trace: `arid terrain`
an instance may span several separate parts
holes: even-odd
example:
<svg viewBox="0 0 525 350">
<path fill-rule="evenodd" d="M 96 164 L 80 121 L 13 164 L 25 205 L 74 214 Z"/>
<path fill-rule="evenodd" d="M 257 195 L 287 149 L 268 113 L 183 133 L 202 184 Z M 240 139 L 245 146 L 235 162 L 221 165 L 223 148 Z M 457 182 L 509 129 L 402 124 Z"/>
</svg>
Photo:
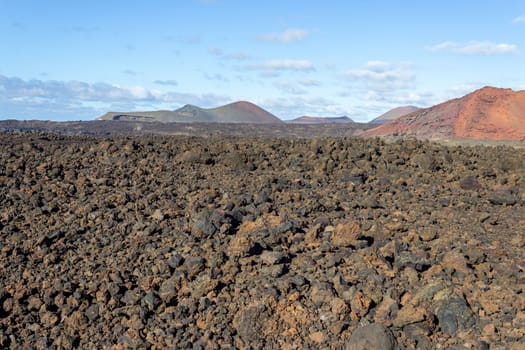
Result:
<svg viewBox="0 0 525 350">
<path fill-rule="evenodd" d="M 197 123 L 180 123 L 146 122 L 117 120 L 65 122 L 43 121 L 38 120 L 32 121 L 6 120 L 0 122 L 0 133 L 23 133 L 46 132 L 56 134 L 82 136 L 105 136 L 114 135 L 137 136 L 166 135 L 177 136 L 191 136 L 207 138 L 213 136 L 233 137 L 292 138 L 314 138 L 326 136 L 348 137 L 357 135 L 373 126 L 368 124 L 351 122 L 342 124 L 332 123 L 325 123 L 320 126 L 316 124 L 273 123 L 265 124 L 229 123 L 211 123 L 207 122 Z"/>
<path fill-rule="evenodd" d="M 358 139 L 341 135 L 306 138 L 291 134 L 260 134 L 257 126 L 249 136 L 211 132 L 202 137 L 145 135 L 73 136 L 15 129 L 0 135 L 0 262 L 0 347 L 8 349 L 102 349 L 523 349 L 525 345 L 525 150 L 506 146 L 446 146 L 426 141 Z"/>
</svg>

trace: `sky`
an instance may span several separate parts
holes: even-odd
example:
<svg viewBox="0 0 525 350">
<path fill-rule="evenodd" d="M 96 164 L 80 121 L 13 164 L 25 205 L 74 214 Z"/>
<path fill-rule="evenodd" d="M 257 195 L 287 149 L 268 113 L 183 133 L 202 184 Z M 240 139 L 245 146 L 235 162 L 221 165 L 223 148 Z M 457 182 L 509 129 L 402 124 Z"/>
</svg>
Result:
<svg viewBox="0 0 525 350">
<path fill-rule="evenodd" d="M 392 108 L 405 105 L 426 107 L 463 95 L 486 85 L 525 90 L 525 2 L 521 0 L 428 0 L 369 0 L 365 1 L 341 0 L 180 0 L 174 1 L 92 0 L 88 1 L 38 0 L 0 0 L 0 119 L 92 120 L 108 111 L 174 110 L 188 104 L 209 108 L 241 100 L 251 101 L 282 119 L 290 119 L 305 115 L 331 117 L 347 115 L 356 121 L 368 121 Z"/>
</svg>

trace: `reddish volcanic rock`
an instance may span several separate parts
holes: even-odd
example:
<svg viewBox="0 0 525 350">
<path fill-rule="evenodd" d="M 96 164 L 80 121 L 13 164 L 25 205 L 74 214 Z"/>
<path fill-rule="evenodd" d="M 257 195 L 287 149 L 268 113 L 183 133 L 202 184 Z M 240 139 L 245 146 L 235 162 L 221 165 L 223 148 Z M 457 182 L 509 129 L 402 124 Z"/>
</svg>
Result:
<svg viewBox="0 0 525 350">
<path fill-rule="evenodd" d="M 420 110 L 389 122 L 376 128 L 364 132 L 362 136 L 413 136 L 423 138 L 460 138 L 506 140 L 525 140 L 525 91 L 514 91 L 510 89 L 502 89 L 490 87 L 484 87 L 461 98 L 450 100 L 435 106 Z"/>
</svg>

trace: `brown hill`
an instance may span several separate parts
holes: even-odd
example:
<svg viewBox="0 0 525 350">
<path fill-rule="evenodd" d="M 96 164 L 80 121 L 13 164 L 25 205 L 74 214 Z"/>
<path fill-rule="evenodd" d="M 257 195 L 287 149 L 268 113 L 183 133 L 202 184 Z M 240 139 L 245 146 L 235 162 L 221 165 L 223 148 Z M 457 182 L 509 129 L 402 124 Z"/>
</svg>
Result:
<svg viewBox="0 0 525 350">
<path fill-rule="evenodd" d="M 198 122 L 229 123 L 243 123 L 268 124 L 283 123 L 279 118 L 258 106 L 252 103 L 244 101 L 240 101 L 215 108 L 207 109 L 192 105 L 186 105 L 174 111 L 155 111 L 133 112 L 108 112 L 96 120 L 112 120 L 131 121 L 154 122 Z"/>
<path fill-rule="evenodd" d="M 203 110 L 215 116 L 215 122 L 234 123 L 255 123 L 259 124 L 263 123 L 265 124 L 272 123 L 283 123 L 281 119 L 258 106 L 248 101 L 240 101 L 216 108 Z"/>
<path fill-rule="evenodd" d="M 363 136 L 412 136 L 420 138 L 458 138 L 504 140 L 525 140 L 525 91 L 516 91 L 491 87 L 484 87 L 463 97 L 447 101 L 432 107 L 419 110 L 362 133 Z"/>
<path fill-rule="evenodd" d="M 353 123 L 354 121 L 350 118 L 346 116 L 338 117 L 317 117 L 307 116 L 304 116 L 290 120 L 287 121 L 287 123 L 313 124 L 323 124 L 344 123 Z"/>
<path fill-rule="evenodd" d="M 420 110 L 420 108 L 419 107 L 408 105 L 410 106 L 403 106 L 392 109 L 374 119 L 369 122 L 372 124 L 383 124 L 389 121 L 414 112 Z"/>
</svg>

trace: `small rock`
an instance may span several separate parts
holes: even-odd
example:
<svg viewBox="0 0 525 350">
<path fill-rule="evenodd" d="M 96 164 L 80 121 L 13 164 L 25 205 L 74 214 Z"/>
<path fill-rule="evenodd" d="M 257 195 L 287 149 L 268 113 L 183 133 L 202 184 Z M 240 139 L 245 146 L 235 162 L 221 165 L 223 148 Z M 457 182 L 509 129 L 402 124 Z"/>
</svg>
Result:
<svg viewBox="0 0 525 350">
<path fill-rule="evenodd" d="M 191 229 L 191 233 L 197 237 L 202 238 L 209 237 L 217 232 L 217 228 L 213 224 L 209 213 L 201 213 L 197 218 Z"/>
<path fill-rule="evenodd" d="M 465 190 L 476 191 L 482 188 L 481 187 L 475 176 L 468 176 L 462 179 L 461 179 L 459 184 L 462 189 Z"/>
<path fill-rule="evenodd" d="M 397 350 L 397 342 L 390 330 L 381 324 L 370 324 L 357 329 L 353 332 L 345 347 L 346 350 Z"/>
<path fill-rule="evenodd" d="M 517 203 L 519 199 L 517 195 L 515 195 L 512 191 L 508 190 L 506 190 L 500 189 L 502 190 L 497 190 L 490 193 L 488 197 L 489 202 L 496 205 L 509 205 L 509 206 L 513 205 Z"/>
<path fill-rule="evenodd" d="M 177 296 L 177 292 L 176 285 L 174 280 L 170 278 L 170 279 L 165 280 L 161 285 L 159 289 L 159 296 L 165 303 L 169 303 Z"/>
<path fill-rule="evenodd" d="M 360 228 L 358 223 L 354 222 L 350 222 L 345 224 L 338 224 L 335 229 L 331 236 L 331 244 L 336 247 L 348 247 L 354 244 L 358 237 L 360 232 Z"/>
<path fill-rule="evenodd" d="M 264 332 L 269 315 L 268 310 L 262 303 L 257 302 L 242 309 L 234 316 L 233 325 L 243 340 L 248 344 L 252 344 L 259 343 L 266 338 Z"/>
<path fill-rule="evenodd" d="M 334 296 L 333 290 L 330 284 L 325 282 L 317 282 L 312 285 L 310 292 L 310 297 L 313 303 L 317 305 L 320 305 L 324 303 L 328 303 Z"/>
<path fill-rule="evenodd" d="M 229 256 L 234 258 L 239 257 L 245 257 L 250 255 L 250 252 L 252 252 L 255 244 L 252 240 L 243 235 L 233 236 L 228 247 L 228 252 L 227 250 Z"/>
<path fill-rule="evenodd" d="M 319 331 L 309 334 L 309 339 L 314 342 L 319 344 L 323 343 L 323 342 L 325 338 L 324 334 L 322 331 Z"/>
<path fill-rule="evenodd" d="M 418 167 L 424 171 L 433 171 L 437 169 L 436 163 L 432 156 L 428 154 L 418 154 L 413 159 L 415 163 Z"/>
<path fill-rule="evenodd" d="M 463 254 L 453 250 L 446 253 L 442 260 L 442 264 L 444 268 L 452 272 L 460 272 L 461 276 L 465 276 L 469 274 L 471 270 L 467 266 L 467 261 Z"/>
<path fill-rule="evenodd" d="M 184 262 L 184 258 L 179 254 L 175 254 L 169 258 L 168 261 L 168 266 L 172 268 L 176 268 L 180 266 Z"/>
<path fill-rule="evenodd" d="M 133 305 L 137 303 L 140 299 L 140 295 L 134 290 L 127 290 L 124 294 L 123 300 L 125 304 L 129 305 Z"/>
<path fill-rule="evenodd" d="M 415 307 L 411 304 L 407 304 L 399 310 L 395 319 L 393 325 L 400 328 L 410 324 L 412 324 L 424 321 L 426 313 L 425 309 L 421 307 Z"/>
<path fill-rule="evenodd" d="M 186 260 L 185 265 L 188 272 L 188 276 L 192 277 L 200 273 L 204 268 L 204 260 L 202 257 L 198 256 L 196 257 L 191 257 Z"/>
<path fill-rule="evenodd" d="M 371 307 L 373 303 L 372 299 L 367 295 L 360 291 L 355 293 L 350 303 L 352 312 L 353 312 L 359 316 L 362 317 L 366 315 Z"/>
<path fill-rule="evenodd" d="M 261 253 L 260 258 L 262 263 L 268 265 L 272 265 L 281 263 L 284 259 L 284 255 L 282 252 L 274 251 L 268 251 L 266 250 Z"/>
<path fill-rule="evenodd" d="M 391 320 L 394 315 L 398 310 L 398 303 L 393 299 L 391 297 L 385 296 L 375 310 L 375 318 L 376 322 L 380 322 L 383 323 L 387 322 L 390 324 L 392 323 Z"/>
<path fill-rule="evenodd" d="M 93 304 L 86 310 L 85 314 L 87 318 L 91 321 L 95 321 L 98 318 L 99 314 L 99 305 L 97 304 Z"/>
<path fill-rule="evenodd" d="M 417 271 L 421 272 L 427 269 L 431 264 L 427 261 L 421 256 L 415 253 L 408 251 L 401 251 L 395 258 L 395 265 L 398 269 L 402 269 L 408 267 L 412 268 Z"/>
<path fill-rule="evenodd" d="M 160 221 L 164 219 L 164 215 L 160 209 L 156 209 L 152 215 L 150 216 L 154 219 Z"/>
<path fill-rule="evenodd" d="M 41 299 L 37 296 L 35 295 L 33 295 L 29 297 L 27 301 L 28 305 L 28 309 L 33 310 L 39 310 L 42 304 L 42 303 Z"/>
<path fill-rule="evenodd" d="M 148 292 L 142 299 L 142 304 L 147 308 L 150 310 L 154 310 L 157 304 L 158 304 L 158 300 L 155 295 L 151 292 Z"/>
<path fill-rule="evenodd" d="M 347 313 L 348 311 L 348 306 L 345 301 L 341 299 L 336 297 L 331 300 L 330 303 L 332 313 L 337 315 Z"/>
<path fill-rule="evenodd" d="M 437 318 L 442 331 L 450 335 L 454 335 L 459 330 L 466 330 L 475 324 L 476 320 L 472 311 L 463 298 L 455 296 L 447 296 L 442 299 L 439 299 L 433 303 L 433 311 Z"/>
</svg>

